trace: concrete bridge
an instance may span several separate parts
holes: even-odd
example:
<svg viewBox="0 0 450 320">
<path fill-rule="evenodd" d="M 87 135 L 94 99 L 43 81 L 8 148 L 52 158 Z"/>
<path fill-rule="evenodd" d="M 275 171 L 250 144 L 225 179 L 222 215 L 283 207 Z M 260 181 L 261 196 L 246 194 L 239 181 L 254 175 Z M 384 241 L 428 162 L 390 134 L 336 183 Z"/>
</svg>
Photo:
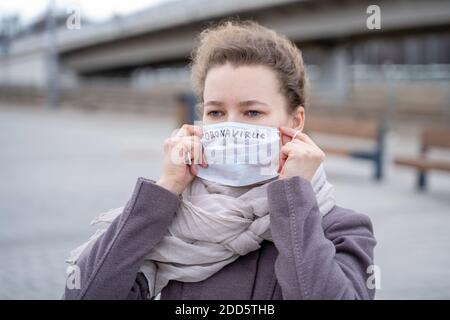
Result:
<svg viewBox="0 0 450 320">
<path fill-rule="evenodd" d="M 182 66 L 187 63 L 189 54 L 196 44 L 195 37 L 199 31 L 209 23 L 229 17 L 236 17 L 255 20 L 286 35 L 302 48 L 308 64 L 320 64 L 327 74 L 331 82 L 339 79 L 340 65 L 356 61 L 363 64 L 368 55 L 353 49 L 373 39 L 395 39 L 407 34 L 438 33 L 447 33 L 450 29 L 450 2 L 441 0 L 419 1 L 384 0 L 377 2 L 381 9 L 381 30 L 369 30 L 366 25 L 367 16 L 366 9 L 373 2 L 363 0 L 343 1 L 318 0 L 314 1 L 270 0 L 223 1 L 211 0 L 185 0 L 169 2 L 132 15 L 111 20 L 102 24 L 86 25 L 77 30 L 73 30 L 63 27 L 56 31 L 56 44 L 63 81 L 73 81 L 82 76 L 126 76 L 138 68 L 148 66 L 152 67 L 165 66 Z M 10 81 L 43 84 L 47 76 L 46 67 L 46 55 L 48 44 L 48 34 L 35 35 L 12 42 L 8 55 L 1 58 L 3 82 L 7 74 Z"/>
</svg>

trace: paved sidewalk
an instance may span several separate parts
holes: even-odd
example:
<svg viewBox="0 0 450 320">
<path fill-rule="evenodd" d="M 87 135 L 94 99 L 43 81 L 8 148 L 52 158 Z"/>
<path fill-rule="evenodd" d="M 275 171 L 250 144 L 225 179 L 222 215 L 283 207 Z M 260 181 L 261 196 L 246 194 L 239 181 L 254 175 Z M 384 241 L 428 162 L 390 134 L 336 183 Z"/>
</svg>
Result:
<svg viewBox="0 0 450 320">
<path fill-rule="evenodd" d="M 63 292 L 65 281 L 65 259 L 70 250 L 88 238 L 94 230 L 88 224 L 98 213 L 124 204 L 130 196 L 137 177 L 142 176 L 157 179 L 161 169 L 162 141 L 176 127 L 172 118 L 66 111 L 38 111 L 30 109 L 0 107 L 0 299 L 58 299 Z M 336 187 L 338 202 L 342 205 L 367 214 L 372 218 L 377 239 L 376 262 L 381 268 L 381 287 L 376 298 L 450 298 L 450 174 L 430 174 L 430 192 L 418 194 L 414 188 L 415 174 L 411 170 L 388 167 L 387 179 L 381 183 L 375 183 L 370 178 L 372 169 L 368 163 L 355 160 L 329 157 L 325 163 L 329 178 Z M 413 153 L 418 149 L 413 136 L 391 133 L 388 145 L 389 157 L 395 152 Z"/>
</svg>

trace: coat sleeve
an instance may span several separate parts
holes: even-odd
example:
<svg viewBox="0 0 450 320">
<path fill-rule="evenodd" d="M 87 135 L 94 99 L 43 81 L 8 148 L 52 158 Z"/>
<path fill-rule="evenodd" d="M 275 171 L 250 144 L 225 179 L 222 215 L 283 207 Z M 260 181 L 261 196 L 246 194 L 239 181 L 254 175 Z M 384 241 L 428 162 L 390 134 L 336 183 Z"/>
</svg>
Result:
<svg viewBox="0 0 450 320">
<path fill-rule="evenodd" d="M 174 216 L 180 199 L 173 193 L 157 185 L 153 181 L 143 178 L 138 178 L 131 198 L 127 203 L 122 213 L 118 216 L 101 236 L 91 243 L 89 247 L 85 248 L 75 265 L 71 266 L 74 273 L 68 276 L 63 299 L 146 299 L 148 291 L 147 282 L 144 275 L 138 271 L 143 263 L 146 255 L 164 236 Z M 77 275 L 79 279 L 72 279 Z"/>
<path fill-rule="evenodd" d="M 373 252 L 376 244 L 370 219 L 365 215 L 356 213 L 350 210 L 337 207 L 323 217 L 318 208 L 315 194 L 309 181 L 297 176 L 272 182 L 268 188 L 268 197 L 271 220 L 271 230 L 273 241 L 279 253 L 275 263 L 275 273 L 282 292 L 283 299 L 373 299 L 376 291 L 366 284 L 368 278 L 371 274 L 366 273 L 368 267 L 373 265 Z"/>
</svg>

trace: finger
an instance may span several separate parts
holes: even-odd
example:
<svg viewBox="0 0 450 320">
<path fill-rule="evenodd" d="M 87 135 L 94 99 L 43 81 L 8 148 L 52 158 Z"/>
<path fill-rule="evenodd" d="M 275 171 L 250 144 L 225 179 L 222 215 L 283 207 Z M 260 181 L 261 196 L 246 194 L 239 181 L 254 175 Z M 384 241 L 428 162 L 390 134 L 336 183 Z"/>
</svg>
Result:
<svg viewBox="0 0 450 320">
<path fill-rule="evenodd" d="M 288 127 L 280 127 L 279 129 L 281 136 L 282 143 L 283 145 L 292 140 L 294 136 L 300 134 L 299 130 Z"/>
<path fill-rule="evenodd" d="M 278 171 L 279 173 L 282 169 L 289 156 L 292 152 L 294 150 L 295 146 L 293 142 L 288 142 L 280 149 L 279 160 L 279 164 Z"/>
<path fill-rule="evenodd" d="M 291 153 L 295 151 L 298 147 L 296 143 L 292 141 L 287 143 L 280 149 L 280 154 L 282 154 L 282 156 L 287 158 Z"/>
<path fill-rule="evenodd" d="M 293 128 L 287 127 L 281 126 L 283 127 L 279 127 L 280 132 L 285 135 L 292 138 L 293 136 L 294 138 L 294 136 L 298 130 Z"/>
<path fill-rule="evenodd" d="M 203 134 L 202 130 L 200 127 L 192 125 L 184 124 L 178 131 L 175 136 L 181 137 L 186 136 L 193 136 L 193 135 L 201 137 Z"/>
<path fill-rule="evenodd" d="M 187 136 L 181 138 L 180 142 L 182 145 L 183 150 L 185 158 L 185 163 L 190 165 L 191 164 L 195 162 L 195 155 L 196 151 L 194 146 L 194 142 L 192 138 L 194 136 Z"/>
<path fill-rule="evenodd" d="M 187 137 L 182 137 L 180 143 L 182 144 L 184 161 L 183 163 L 189 166 L 192 174 L 197 175 L 198 171 L 196 164 L 198 164 L 205 169 L 208 165 L 205 160 L 203 149 L 203 146 L 200 141 L 200 138 L 196 136 L 189 136 Z"/>
<path fill-rule="evenodd" d="M 286 158 L 283 157 L 281 153 L 280 152 L 279 160 L 278 169 L 277 167 L 277 172 L 279 173 L 283 167 L 286 161 Z"/>
<path fill-rule="evenodd" d="M 202 167 L 207 168 L 208 166 L 206 154 L 205 153 L 203 148 L 202 153 Z"/>
<path fill-rule="evenodd" d="M 195 156 L 194 157 L 195 163 L 205 168 L 208 166 L 206 159 L 206 155 L 205 154 L 203 145 L 199 136 L 189 136 L 192 140 L 192 152 Z"/>
<path fill-rule="evenodd" d="M 190 154 L 190 159 L 192 163 L 199 164 L 203 167 L 207 167 L 207 162 L 206 164 L 204 153 L 203 146 L 199 137 L 197 136 L 187 136 L 181 138 L 182 142 L 183 143 Z"/>
<path fill-rule="evenodd" d="M 191 148 L 195 164 L 198 164 L 203 167 L 206 167 L 206 163 L 204 160 L 204 152 L 202 143 L 200 142 L 200 138 L 196 136 L 193 136 L 193 142 Z"/>
<path fill-rule="evenodd" d="M 281 141 L 282 145 L 284 145 L 292 140 L 292 137 L 288 135 L 280 133 Z"/>
<path fill-rule="evenodd" d="M 183 150 L 183 154 L 188 157 L 184 159 L 189 160 L 190 161 L 185 161 L 185 163 L 188 167 L 189 173 L 195 176 L 196 176 L 198 172 L 196 167 L 195 163 L 192 162 L 192 154 L 190 148 L 190 144 L 185 141 L 180 141 L 181 149 Z"/>
<path fill-rule="evenodd" d="M 299 131 L 292 128 L 286 127 L 280 127 L 280 131 L 284 136 L 295 137 L 294 141 L 295 140 L 303 141 L 305 143 L 313 146 L 318 147 L 314 142 L 308 135 L 304 133 Z"/>
<path fill-rule="evenodd" d="M 191 164 L 189 167 L 190 173 L 195 176 L 198 174 L 198 170 L 196 164 Z"/>
<path fill-rule="evenodd" d="M 294 140 L 289 141 L 298 146 L 300 146 L 300 148 L 310 148 L 314 146 L 312 146 L 306 142 L 302 140 L 298 139 L 292 139 Z"/>
<path fill-rule="evenodd" d="M 295 156 L 296 155 L 300 155 L 303 151 L 312 149 L 311 145 L 308 144 L 300 140 L 296 139 L 294 139 L 283 146 L 281 147 L 279 161 L 280 159 L 280 166 L 278 167 L 282 168 L 289 157 Z"/>
<path fill-rule="evenodd" d="M 191 162 L 188 166 L 190 173 L 195 176 L 198 174 L 198 171 L 196 163 L 198 163 L 198 161 L 195 156 L 196 151 L 193 151 L 192 149 L 193 143 L 190 143 L 188 147 L 187 145 L 186 148 L 190 147 L 188 150 L 188 152 L 191 158 Z"/>
<path fill-rule="evenodd" d="M 181 138 L 177 137 L 175 137 L 168 139 L 165 143 L 165 151 L 170 158 L 173 164 L 177 165 L 186 164 L 186 149 L 183 142 Z"/>
<path fill-rule="evenodd" d="M 304 142 L 310 145 L 317 146 L 315 143 L 307 134 L 303 133 L 299 133 L 296 138 L 299 140 Z"/>
</svg>

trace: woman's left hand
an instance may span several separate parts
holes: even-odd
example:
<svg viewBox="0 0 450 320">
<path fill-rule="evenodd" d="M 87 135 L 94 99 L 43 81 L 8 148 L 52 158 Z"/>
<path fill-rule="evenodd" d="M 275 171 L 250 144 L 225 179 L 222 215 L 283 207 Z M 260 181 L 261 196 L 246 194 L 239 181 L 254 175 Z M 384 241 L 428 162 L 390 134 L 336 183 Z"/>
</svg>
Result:
<svg viewBox="0 0 450 320">
<path fill-rule="evenodd" d="M 303 133 L 299 132 L 296 134 L 297 130 L 287 127 L 280 127 L 279 130 L 281 134 L 282 147 L 280 151 L 280 162 L 278 171 L 280 174 L 279 178 L 282 179 L 288 178 L 294 176 L 299 176 L 308 180 L 311 181 L 316 171 L 325 158 L 324 152 L 312 141 L 310 137 Z"/>
</svg>

